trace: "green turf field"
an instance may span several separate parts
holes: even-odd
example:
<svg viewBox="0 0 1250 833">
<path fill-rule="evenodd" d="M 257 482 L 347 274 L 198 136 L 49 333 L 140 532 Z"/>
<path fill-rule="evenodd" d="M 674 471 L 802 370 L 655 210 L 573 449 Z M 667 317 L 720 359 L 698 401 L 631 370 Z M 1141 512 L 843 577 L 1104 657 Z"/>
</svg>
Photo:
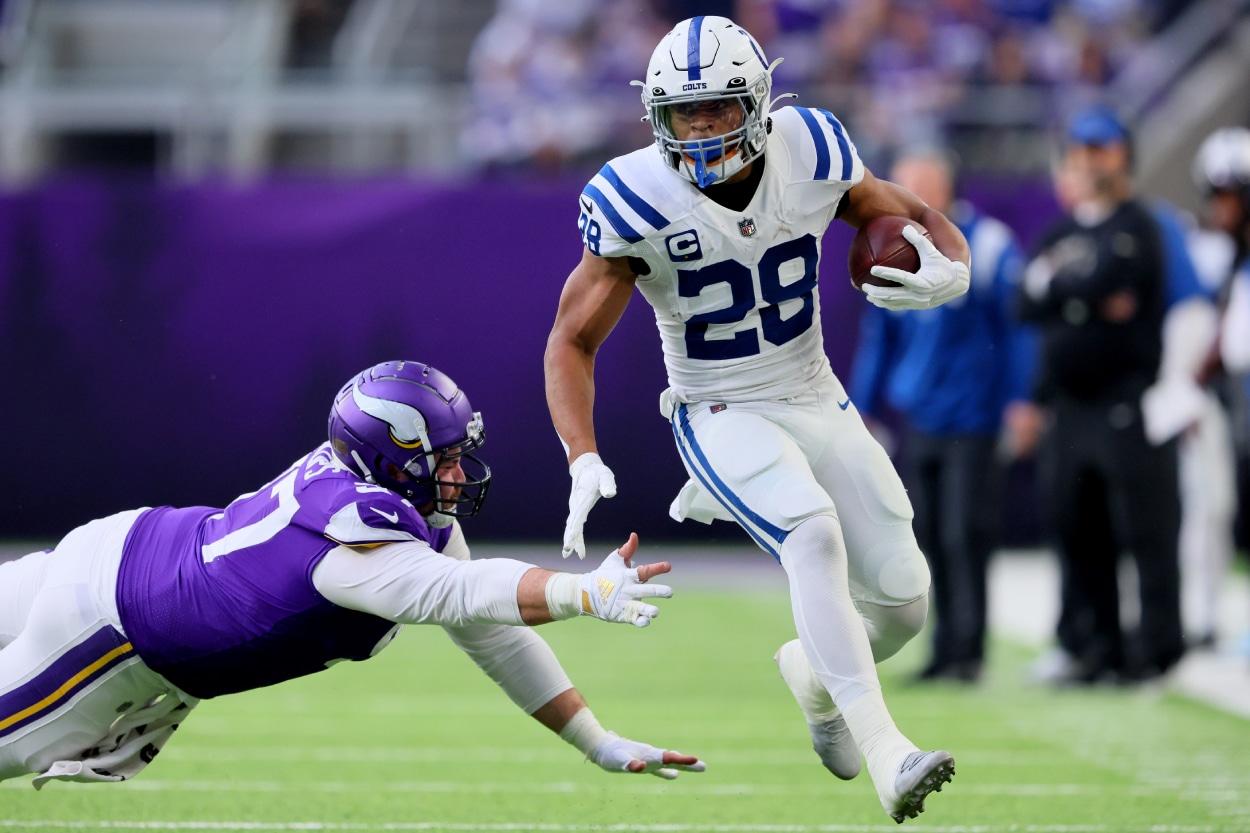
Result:
<svg viewBox="0 0 1250 833">
<path fill-rule="evenodd" d="M 1058 693 L 1027 688 L 1018 683 L 1028 653 L 1011 645 L 995 644 L 990 678 L 981 688 L 910 687 L 904 679 L 922 660 L 917 647 L 881 667 L 886 694 L 899 725 L 920 745 L 951 750 L 959 768 L 953 784 L 930 798 L 927 813 L 899 829 L 882 811 L 866 774 L 846 784 L 825 773 L 809 747 L 805 724 L 771 662 L 774 649 L 793 634 L 784 595 L 688 591 L 664 605 L 664 615 L 647 631 L 584 620 L 542 628 L 605 725 L 626 735 L 705 757 L 709 771 L 666 782 L 651 776 L 608 775 L 521 713 L 435 628 L 411 627 L 378 658 L 270 689 L 203 703 L 154 764 L 134 782 L 117 785 L 52 784 L 37 794 L 25 779 L 0 783 L 0 829 L 400 830 L 875 831 L 922 829 L 953 831 L 1161 831 L 1250 831 L 1250 722 L 1158 692 L 1105 690 Z"/>
</svg>

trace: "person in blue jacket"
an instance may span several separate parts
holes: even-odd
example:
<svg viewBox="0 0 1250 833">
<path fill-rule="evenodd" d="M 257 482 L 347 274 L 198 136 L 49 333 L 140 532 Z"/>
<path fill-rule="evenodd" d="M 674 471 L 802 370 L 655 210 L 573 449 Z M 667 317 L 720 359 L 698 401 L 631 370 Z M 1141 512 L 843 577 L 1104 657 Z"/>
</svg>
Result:
<svg viewBox="0 0 1250 833">
<path fill-rule="evenodd" d="M 1029 453 L 1038 431 L 1017 423 L 1013 405 L 1029 398 L 1035 347 L 1031 331 L 1015 322 L 1013 313 L 1023 255 L 1014 233 L 1004 224 L 956 198 L 954 163 L 948 155 L 934 150 L 906 154 L 894 164 L 890 179 L 915 194 L 956 223 L 970 243 L 972 262 L 971 287 L 966 295 L 938 308 L 895 312 L 874 307 L 864 312 L 849 393 L 864 417 L 880 419 L 887 406 L 903 418 L 905 433 L 900 466 L 915 510 L 914 531 L 931 567 L 934 619 L 932 657 L 919 675 L 921 679 L 979 680 L 985 653 L 987 606 L 987 567 L 996 537 L 1000 490 L 995 486 L 1002 469 L 996 452 L 1002 447 L 1014 454 Z M 1000 446 L 1000 434 L 1005 425 L 1011 429 Z"/>
</svg>

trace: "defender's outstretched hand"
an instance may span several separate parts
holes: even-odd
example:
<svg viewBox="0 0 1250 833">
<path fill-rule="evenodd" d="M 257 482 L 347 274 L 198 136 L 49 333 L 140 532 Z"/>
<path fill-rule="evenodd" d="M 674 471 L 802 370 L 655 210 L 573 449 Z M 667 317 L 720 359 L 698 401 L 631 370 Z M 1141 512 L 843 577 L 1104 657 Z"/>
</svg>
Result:
<svg viewBox="0 0 1250 833">
<path fill-rule="evenodd" d="M 633 741 L 619 736 L 613 732 L 608 732 L 606 737 L 592 749 L 587 757 L 608 772 L 646 773 L 670 780 L 677 778 L 681 771 L 704 772 L 707 765 L 695 757 Z"/>
<path fill-rule="evenodd" d="M 566 558 L 575 552 L 579 558 L 585 558 L 585 546 L 583 536 L 583 527 L 589 512 L 600 497 L 612 498 L 616 493 L 616 484 L 614 474 L 602 461 L 597 453 L 585 453 L 576 458 L 570 466 L 570 474 L 572 481 L 569 503 L 569 512 L 563 538 L 562 556 Z"/>
<path fill-rule="evenodd" d="M 873 266 L 870 273 L 879 278 L 893 280 L 903 285 L 898 287 L 883 287 L 867 284 L 862 287 L 870 302 L 879 307 L 891 310 L 926 309 L 937 306 L 967 293 L 970 282 L 970 274 L 967 264 L 947 258 L 930 240 L 910 225 L 901 234 L 917 249 L 920 259 L 920 269 L 914 273 L 899 269 L 881 266 Z"/>
<path fill-rule="evenodd" d="M 671 566 L 667 561 L 633 567 L 630 562 L 638 547 L 638 536 L 632 532 L 629 540 L 617 550 L 613 551 L 597 569 L 581 576 L 578 585 L 581 613 L 611 622 L 628 623 L 645 628 L 659 613 L 659 608 L 638 600 L 646 598 L 670 598 L 673 593 L 671 586 L 656 584 L 646 584 L 651 578 L 671 571 Z"/>
</svg>

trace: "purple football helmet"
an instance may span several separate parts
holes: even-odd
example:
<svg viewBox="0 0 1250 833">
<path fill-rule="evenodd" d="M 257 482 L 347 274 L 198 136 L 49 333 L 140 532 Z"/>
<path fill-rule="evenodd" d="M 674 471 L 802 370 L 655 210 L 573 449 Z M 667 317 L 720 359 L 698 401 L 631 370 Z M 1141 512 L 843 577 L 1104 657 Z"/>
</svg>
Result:
<svg viewBox="0 0 1250 833">
<path fill-rule="evenodd" d="M 333 451 L 342 463 L 369 482 L 394 490 L 420 508 L 439 498 L 430 521 L 477 514 L 485 500 L 491 475 L 489 467 L 471 453 L 485 441 L 481 415 L 473 410 L 464 392 L 444 373 L 418 362 L 392 361 L 373 366 L 345 385 L 336 396 L 330 413 L 328 431 Z M 467 480 L 463 484 L 437 480 L 437 465 L 450 457 L 459 458 Z M 439 486 L 459 486 L 460 495 L 450 500 L 440 500 Z"/>
</svg>

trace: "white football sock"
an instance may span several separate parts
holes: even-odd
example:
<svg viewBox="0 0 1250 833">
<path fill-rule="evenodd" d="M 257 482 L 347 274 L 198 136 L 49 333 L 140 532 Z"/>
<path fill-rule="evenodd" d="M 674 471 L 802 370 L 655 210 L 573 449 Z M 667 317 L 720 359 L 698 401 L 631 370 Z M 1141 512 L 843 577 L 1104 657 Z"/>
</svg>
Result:
<svg viewBox="0 0 1250 833">
<path fill-rule="evenodd" d="M 833 516 L 820 515 L 803 522 L 787 536 L 779 555 L 789 579 L 792 609 L 803 652 L 816 675 L 841 710 L 855 740 L 866 759 L 871 777 L 880 792 L 893 789 L 894 776 L 905 755 L 918 749 L 899 732 L 885 706 L 865 626 L 851 599 L 845 547 L 839 522 Z"/>
<path fill-rule="evenodd" d="M 814 672 L 802 649 L 801 643 L 796 639 L 783 645 L 776 653 L 774 658 L 778 664 L 781 675 L 798 703 L 806 719 L 809 724 L 824 724 L 838 715 L 839 711 L 831 696 Z"/>
</svg>

